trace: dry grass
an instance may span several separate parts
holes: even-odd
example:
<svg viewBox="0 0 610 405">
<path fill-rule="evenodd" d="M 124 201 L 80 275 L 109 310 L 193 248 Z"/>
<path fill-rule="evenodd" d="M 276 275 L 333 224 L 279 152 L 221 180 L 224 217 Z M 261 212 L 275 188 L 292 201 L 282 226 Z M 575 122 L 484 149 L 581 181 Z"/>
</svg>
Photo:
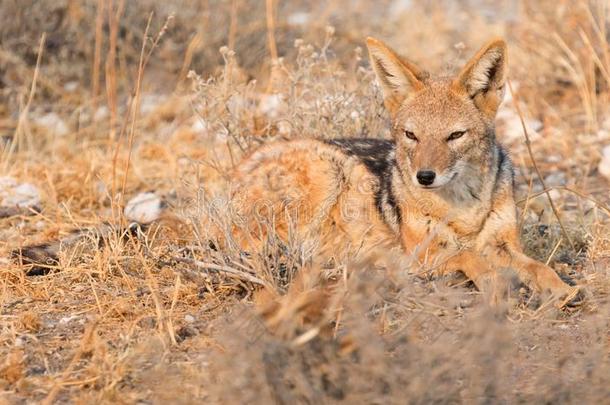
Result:
<svg viewBox="0 0 610 405">
<path fill-rule="evenodd" d="M 608 1 L 434 1 L 329 2 L 225 0 L 189 1 L 4 1 L 0 2 L 0 175 L 35 184 L 41 194 L 40 211 L 9 210 L 0 221 L 0 398 L 2 402 L 200 402 L 300 403 L 559 402 L 602 403 L 609 400 L 610 372 L 610 186 L 597 170 L 602 147 L 610 143 L 610 50 L 607 30 L 610 8 Z M 530 254 L 553 265 L 562 275 L 585 287 L 585 302 L 559 311 L 523 289 L 509 291 L 504 304 L 491 309 L 469 283 L 453 278 L 439 279 L 406 274 L 399 265 L 379 270 L 368 261 L 320 265 L 312 254 L 310 241 L 270 239 L 262 252 L 246 255 L 230 245 L 220 253 L 211 247 L 205 217 L 219 225 L 231 219 L 224 199 L 228 172 L 248 150 L 277 138 L 387 136 L 387 119 L 363 51 L 363 39 L 370 34 L 383 38 L 420 64 L 438 72 L 455 69 L 490 35 L 506 35 L 511 53 L 511 77 L 531 138 L 531 151 L 547 190 L 536 175 L 513 100 L 506 101 L 498 119 L 499 138 L 509 146 L 517 169 L 517 187 L 524 243 Z M 9 258 L 13 248 L 60 238 L 75 229 L 98 227 L 105 222 L 104 233 L 86 232 L 68 248 L 63 248 L 45 276 L 27 276 L 28 267 Z M 159 222 L 127 233 L 122 209 L 131 196 L 153 190 L 168 206 Z M 557 208 L 554 215 L 546 191 Z"/>
</svg>

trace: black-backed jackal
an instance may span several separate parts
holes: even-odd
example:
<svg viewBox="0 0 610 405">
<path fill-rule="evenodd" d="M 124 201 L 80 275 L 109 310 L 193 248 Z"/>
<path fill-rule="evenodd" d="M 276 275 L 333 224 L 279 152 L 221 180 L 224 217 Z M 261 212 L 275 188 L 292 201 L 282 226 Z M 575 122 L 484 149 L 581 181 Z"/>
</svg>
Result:
<svg viewBox="0 0 610 405">
<path fill-rule="evenodd" d="M 253 152 L 238 166 L 234 175 L 235 202 L 246 221 L 246 228 L 260 230 L 260 216 L 273 217 L 274 232 L 285 238 L 291 232 L 319 240 L 320 253 L 329 256 L 348 249 L 353 254 L 381 248 L 402 253 L 436 268 L 440 273 L 461 271 L 481 289 L 485 289 L 500 268 L 511 268 L 534 289 L 568 299 L 576 294 L 577 289 L 566 285 L 551 268 L 525 255 L 519 242 L 516 207 L 513 196 L 513 167 L 504 149 L 497 143 L 494 125 L 495 115 L 504 95 L 507 65 L 506 43 L 499 39 L 489 42 L 464 67 L 456 77 L 435 78 L 398 55 L 380 41 L 370 38 L 367 42 L 371 62 L 383 92 L 385 105 L 392 119 L 392 140 L 368 139 L 300 140 L 271 143 Z M 233 235 L 245 250 L 256 249 L 256 238 L 242 228 L 235 230 Z"/>
</svg>

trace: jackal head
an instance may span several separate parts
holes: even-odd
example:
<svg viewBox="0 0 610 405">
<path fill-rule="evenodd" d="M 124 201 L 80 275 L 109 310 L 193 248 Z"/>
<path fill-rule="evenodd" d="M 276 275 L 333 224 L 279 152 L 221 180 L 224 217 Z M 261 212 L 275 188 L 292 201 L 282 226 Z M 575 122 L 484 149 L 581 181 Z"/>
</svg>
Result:
<svg viewBox="0 0 610 405">
<path fill-rule="evenodd" d="M 427 73 L 400 56 L 380 41 L 368 37 L 367 42 L 371 62 L 384 95 L 384 103 L 392 118 L 392 132 L 396 142 L 396 156 L 397 162 L 404 175 L 408 176 L 416 186 L 429 189 L 440 188 L 463 176 L 483 175 L 491 166 L 495 143 L 494 118 L 504 95 L 507 59 L 505 42 L 500 39 L 493 40 L 483 47 L 462 69 L 455 77 L 434 79 Z"/>
</svg>

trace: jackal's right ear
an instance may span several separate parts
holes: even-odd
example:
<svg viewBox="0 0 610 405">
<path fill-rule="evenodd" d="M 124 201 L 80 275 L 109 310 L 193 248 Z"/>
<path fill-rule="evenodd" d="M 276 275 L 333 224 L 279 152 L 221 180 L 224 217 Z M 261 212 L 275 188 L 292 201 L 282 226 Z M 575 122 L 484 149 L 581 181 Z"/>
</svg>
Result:
<svg viewBox="0 0 610 405">
<path fill-rule="evenodd" d="M 382 89 L 384 97 L 384 104 L 393 117 L 403 101 L 409 97 L 414 93 L 424 88 L 424 80 L 427 74 L 412 64 L 403 59 L 384 43 L 370 37 L 366 40 L 369 53 L 370 60 Z"/>
</svg>

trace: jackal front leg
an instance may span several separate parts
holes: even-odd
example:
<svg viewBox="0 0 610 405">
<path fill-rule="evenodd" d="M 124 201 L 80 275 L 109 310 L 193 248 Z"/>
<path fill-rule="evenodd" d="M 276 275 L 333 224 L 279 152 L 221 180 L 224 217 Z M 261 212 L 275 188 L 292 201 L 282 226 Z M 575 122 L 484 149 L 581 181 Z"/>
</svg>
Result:
<svg viewBox="0 0 610 405">
<path fill-rule="evenodd" d="M 443 263 L 440 268 L 442 274 L 460 271 L 474 283 L 479 291 L 483 292 L 490 295 L 490 299 L 492 303 L 497 303 L 498 297 L 498 282 L 496 273 L 482 257 L 476 252 L 468 250 L 463 250 L 452 256 Z"/>
<path fill-rule="evenodd" d="M 523 253 L 520 246 L 516 245 L 502 246 L 500 251 L 495 256 L 494 265 L 501 267 L 508 267 L 514 269 L 517 273 L 522 281 L 529 285 L 535 290 L 540 293 L 546 294 L 550 293 L 553 298 L 562 299 L 565 304 L 577 295 L 578 291 L 578 287 L 573 287 L 565 283 L 552 268 L 530 257 Z"/>
<path fill-rule="evenodd" d="M 493 269 L 498 270 L 504 268 L 514 269 L 520 280 L 539 293 L 546 294 L 550 293 L 553 298 L 562 300 L 561 306 L 574 298 L 578 292 L 578 288 L 572 287 L 565 283 L 551 267 L 529 257 L 523 253 L 519 237 L 515 209 L 511 199 L 507 199 L 505 204 L 495 207 L 492 215 L 479 236 L 477 247 Z"/>
<path fill-rule="evenodd" d="M 403 231 L 402 238 L 402 245 L 405 252 L 418 260 L 420 264 L 429 266 L 438 269 L 438 273 L 443 274 L 454 272 L 461 272 L 474 283 L 479 290 L 487 292 L 495 289 L 495 275 L 490 266 L 476 252 L 467 249 L 458 251 L 453 253 L 448 252 L 445 242 L 433 237 L 418 234 L 414 232 Z"/>
</svg>

